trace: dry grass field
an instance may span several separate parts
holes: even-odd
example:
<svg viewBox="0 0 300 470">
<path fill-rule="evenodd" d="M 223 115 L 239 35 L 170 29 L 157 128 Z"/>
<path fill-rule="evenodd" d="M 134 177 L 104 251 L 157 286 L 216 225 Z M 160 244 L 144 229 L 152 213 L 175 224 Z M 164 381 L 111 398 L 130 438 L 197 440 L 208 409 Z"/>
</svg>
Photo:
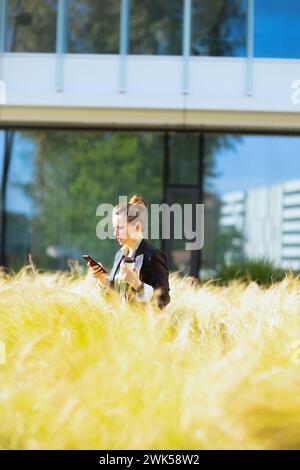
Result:
<svg viewBox="0 0 300 470">
<path fill-rule="evenodd" d="M 227 288 L 208 282 L 195 287 L 188 277 L 183 278 L 172 272 L 170 279 L 172 301 L 164 311 L 158 312 L 149 307 L 122 306 L 117 298 L 108 301 L 101 297 L 89 275 L 76 276 L 71 273 L 40 273 L 29 265 L 14 275 L 0 275 L 0 447 L 6 449 L 300 449 L 300 280 L 289 275 L 281 282 L 266 289 L 254 283 L 231 282 Z"/>
</svg>

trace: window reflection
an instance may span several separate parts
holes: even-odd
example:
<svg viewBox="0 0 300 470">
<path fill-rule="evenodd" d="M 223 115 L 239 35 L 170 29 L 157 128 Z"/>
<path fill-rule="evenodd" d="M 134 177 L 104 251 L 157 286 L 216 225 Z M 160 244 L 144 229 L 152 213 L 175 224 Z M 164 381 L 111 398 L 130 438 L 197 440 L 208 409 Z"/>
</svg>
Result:
<svg viewBox="0 0 300 470">
<path fill-rule="evenodd" d="M 6 34 L 5 35 L 5 50 L 9 52 L 55 52 L 57 0 L 7 0 Z"/>
<path fill-rule="evenodd" d="M 175 55 L 180 55 L 182 52 L 182 32 L 183 10 L 183 4 L 182 0 L 131 0 L 130 25 L 130 54 Z"/>
<path fill-rule="evenodd" d="M 15 131 L 13 144 L 11 150 L 11 162 L 9 174 L 7 197 L 7 213 L 8 217 L 6 229 L 7 238 L 6 251 L 8 266 L 17 269 L 27 261 L 29 252 L 39 268 L 56 269 L 66 269 L 69 259 L 81 260 L 81 254 L 86 252 L 110 267 L 119 246 L 115 240 L 99 240 L 96 235 L 96 227 L 101 218 L 95 216 L 98 205 L 104 203 L 117 204 L 119 195 L 125 195 L 129 197 L 135 192 L 143 194 L 149 203 L 160 203 L 162 196 L 162 155 L 163 141 L 160 133 L 148 133 L 76 131 L 35 130 L 37 131 Z M 153 240 L 153 245 L 160 245 L 159 240 Z"/>
<path fill-rule="evenodd" d="M 143 194 L 150 204 L 162 202 L 163 185 L 164 135 L 159 132 L 41 130 L 8 130 L 11 137 L 10 164 L 7 193 L 6 253 L 9 266 L 17 269 L 27 261 L 29 252 L 39 267 L 49 269 L 66 268 L 68 259 L 80 259 L 82 252 L 87 252 L 110 267 L 116 251 L 119 247 L 115 240 L 98 240 L 95 231 L 99 220 L 95 215 L 97 206 L 102 203 L 118 204 L 118 195 L 130 196 L 135 192 Z M 204 246 L 201 252 L 202 270 L 201 277 L 213 275 L 217 266 L 224 262 L 267 258 L 277 266 L 286 269 L 300 269 L 300 137 L 282 136 L 206 134 L 204 140 L 205 153 L 204 170 L 205 235 Z M 192 263 L 191 252 L 184 252 L 185 240 L 174 239 L 170 246 L 172 269 L 189 272 Z M 186 157 L 179 148 L 196 149 L 194 138 L 196 133 L 173 133 L 169 139 L 178 146 L 177 162 Z M 185 188 L 169 187 L 169 202 L 183 204 L 198 201 Z M 0 131 L 0 155 L 3 162 L 4 131 Z M 154 246 L 160 247 L 160 240 L 153 239 Z M 183 185 L 192 180 L 184 178 Z"/>
<path fill-rule="evenodd" d="M 299 0 L 287 0 L 283 2 L 282 0 L 260 0 L 255 3 L 255 56 L 267 58 L 300 58 L 300 4 Z"/>
<path fill-rule="evenodd" d="M 119 50 L 120 9 L 120 0 L 68 0 L 68 51 L 72 53 L 82 53 L 117 54 Z"/>
<path fill-rule="evenodd" d="M 3 189 L 4 183 L 3 179 L 4 167 L 4 158 L 5 138 L 5 132 L 1 130 L 0 131 L 0 215 L 1 219 L 0 224 L 0 247 L 2 247 L 2 236 L 3 228 L 2 224 L 3 210 Z M 1 255 L 1 249 L 0 251 L 0 257 Z"/>
<path fill-rule="evenodd" d="M 199 157 L 199 133 L 171 133 L 169 140 L 169 183 L 174 184 L 197 184 L 199 177 L 198 163 Z"/>
<path fill-rule="evenodd" d="M 191 54 L 201 56 L 221 56 L 244 57 L 246 53 L 247 21 L 247 0 L 192 0 L 191 34 Z M 182 55 L 183 11 L 183 0 L 130 0 L 129 32 L 129 53 L 134 54 L 167 55 Z M 120 26 L 120 0 L 67 0 L 67 19 L 66 23 L 67 51 L 72 53 L 119 54 Z M 300 4 L 298 0 L 261 0 L 255 2 L 254 17 L 254 57 L 300 59 Z M 7 0 L 5 36 L 5 52 L 41 52 L 50 53 L 56 51 L 57 0 Z"/>
<path fill-rule="evenodd" d="M 182 213 L 181 225 L 177 222 L 177 230 L 179 230 L 179 236 L 181 233 L 181 238 L 176 239 L 174 235 L 173 220 L 172 222 L 171 239 L 170 243 L 171 247 L 171 258 L 170 269 L 178 271 L 184 274 L 190 274 L 191 270 L 192 252 L 191 250 L 186 250 L 185 247 L 188 241 L 185 237 L 184 216 L 184 205 L 193 205 L 193 199 L 192 195 L 188 194 L 182 194 L 174 192 L 174 193 L 170 206 L 174 204 L 179 205 Z"/>
<path fill-rule="evenodd" d="M 2 130 L 0 130 L 0 180 L 2 183 L 3 174 L 4 158 L 4 154 L 5 136 L 5 132 Z"/>
<path fill-rule="evenodd" d="M 245 56 L 246 52 L 246 42 L 247 4 L 246 0 L 193 0 L 192 5 L 192 47 L 191 54 L 203 56 Z"/>
<path fill-rule="evenodd" d="M 300 145 L 300 137 L 266 136 L 233 136 L 211 135 L 206 137 L 205 176 L 205 242 L 202 256 L 203 266 L 203 274 L 211 274 L 217 265 L 223 262 L 228 262 L 267 258 L 277 266 L 286 269 L 300 269 L 300 167 L 299 163 Z"/>
</svg>

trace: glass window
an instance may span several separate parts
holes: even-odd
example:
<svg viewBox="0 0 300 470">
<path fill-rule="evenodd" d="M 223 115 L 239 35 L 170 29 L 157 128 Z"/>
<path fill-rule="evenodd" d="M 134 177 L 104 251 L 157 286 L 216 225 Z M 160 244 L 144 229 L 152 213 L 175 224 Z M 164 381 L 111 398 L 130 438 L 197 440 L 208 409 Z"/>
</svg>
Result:
<svg viewBox="0 0 300 470">
<path fill-rule="evenodd" d="M 81 254 L 88 253 L 110 267 L 119 246 L 115 240 L 99 240 L 96 235 L 96 227 L 101 218 L 96 216 L 96 208 L 103 203 L 117 204 L 119 195 L 127 195 L 128 199 L 136 192 L 142 194 L 149 203 L 160 203 L 162 199 L 163 140 L 160 133 L 142 132 L 137 133 L 127 132 L 70 131 L 57 130 L 14 131 L 13 143 L 11 149 L 11 164 L 9 174 L 6 211 L 8 215 L 6 230 L 7 238 L 6 253 L 9 267 L 17 269 L 27 260 L 30 252 L 34 262 L 39 268 L 56 269 L 65 269 L 69 259 L 81 260 Z M 160 240 L 150 241 L 155 246 L 160 246 Z"/>
<path fill-rule="evenodd" d="M 245 261 L 252 259 L 267 259 L 279 268 L 300 270 L 300 137 L 270 136 L 207 135 L 205 139 L 205 238 L 202 252 L 203 274 L 208 274 L 224 262 Z"/>
<path fill-rule="evenodd" d="M 300 4 L 299 0 L 287 0 L 283 2 L 282 0 L 260 0 L 255 3 L 255 57 L 278 58 L 300 58 Z"/>
<path fill-rule="evenodd" d="M 68 0 L 68 51 L 72 53 L 100 53 L 117 54 L 119 50 L 120 11 L 120 0 Z"/>
<path fill-rule="evenodd" d="M 170 134 L 169 143 L 169 183 L 174 184 L 197 184 L 199 180 L 198 178 L 199 172 L 198 168 L 199 152 L 199 138 L 198 134 L 186 133 Z"/>
<path fill-rule="evenodd" d="M 4 163 L 4 159 L 5 139 L 5 132 L 1 130 L 0 131 L 0 216 L 2 219 L 2 214 L 3 202 L 2 198 L 3 194 L 2 190 L 3 186 L 3 179 Z M 0 245 L 1 247 L 2 239 L 2 220 L 0 220 Z M 0 252 L 0 258 L 1 256 L 1 250 Z"/>
<path fill-rule="evenodd" d="M 55 52 L 56 34 L 56 24 L 57 0 L 7 0 L 7 14 L 6 23 L 5 46 L 5 50 L 9 52 Z"/>
<path fill-rule="evenodd" d="M 171 270 L 179 271 L 184 274 L 190 274 L 195 271 L 195 262 L 197 265 L 197 258 L 198 252 L 195 250 L 186 250 L 186 243 L 196 242 L 194 236 L 191 240 L 190 231 L 194 232 L 197 230 L 196 223 L 196 205 L 198 202 L 198 187 L 192 188 L 169 187 L 166 191 L 166 201 L 171 210 L 170 216 L 170 220 L 166 219 L 166 224 L 170 223 L 170 238 L 165 240 L 164 244 L 169 257 L 169 266 Z M 192 218 L 189 219 L 189 213 Z M 192 225 L 189 226 L 189 220 Z M 193 210 L 190 212 L 190 207 Z M 168 229 L 168 224 L 165 228 Z"/>
<path fill-rule="evenodd" d="M 247 4 L 246 0 L 216 0 L 212 2 L 211 0 L 193 0 L 192 5 L 192 28 L 191 55 L 210 56 L 246 56 Z"/>
<path fill-rule="evenodd" d="M 182 34 L 183 12 L 183 4 L 182 0 L 131 0 L 130 27 L 130 54 L 137 54 L 164 55 L 182 55 Z"/>
<path fill-rule="evenodd" d="M 4 157 L 5 139 L 5 132 L 2 130 L 0 130 L 0 180 L 2 183 L 4 164 Z"/>
</svg>

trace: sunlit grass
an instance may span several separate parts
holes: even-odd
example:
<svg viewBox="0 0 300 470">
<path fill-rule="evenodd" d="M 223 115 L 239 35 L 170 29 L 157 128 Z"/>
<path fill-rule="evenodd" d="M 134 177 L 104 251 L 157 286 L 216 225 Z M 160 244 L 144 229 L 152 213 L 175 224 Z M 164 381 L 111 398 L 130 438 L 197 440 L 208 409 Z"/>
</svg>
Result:
<svg viewBox="0 0 300 470">
<path fill-rule="evenodd" d="M 6 449 L 225 449 L 253 448 L 266 449 L 300 448 L 300 280 L 291 276 L 265 290 L 254 283 L 246 285 L 235 281 L 227 287 L 217 287 L 209 282 L 201 286 L 194 286 L 189 278 L 182 279 L 175 273 L 171 275 L 171 302 L 164 311 L 123 307 L 116 298 L 108 302 L 97 291 L 94 280 L 87 276 L 78 277 L 67 274 L 41 274 L 29 266 L 14 276 L 0 276 L 0 339 L 5 346 L 6 362 L 0 366 L 0 447 Z"/>
</svg>

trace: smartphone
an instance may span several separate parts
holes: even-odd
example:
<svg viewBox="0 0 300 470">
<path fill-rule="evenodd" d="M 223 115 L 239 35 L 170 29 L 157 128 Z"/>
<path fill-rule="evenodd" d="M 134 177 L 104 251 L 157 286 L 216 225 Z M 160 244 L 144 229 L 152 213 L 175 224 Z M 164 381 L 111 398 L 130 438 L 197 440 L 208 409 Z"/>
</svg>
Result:
<svg viewBox="0 0 300 470">
<path fill-rule="evenodd" d="M 108 270 L 100 263 L 95 261 L 91 256 L 87 255 L 82 255 L 82 256 L 86 262 L 88 262 L 90 261 L 92 266 L 96 266 L 100 267 L 103 272 L 107 274 L 108 272 Z"/>
</svg>

